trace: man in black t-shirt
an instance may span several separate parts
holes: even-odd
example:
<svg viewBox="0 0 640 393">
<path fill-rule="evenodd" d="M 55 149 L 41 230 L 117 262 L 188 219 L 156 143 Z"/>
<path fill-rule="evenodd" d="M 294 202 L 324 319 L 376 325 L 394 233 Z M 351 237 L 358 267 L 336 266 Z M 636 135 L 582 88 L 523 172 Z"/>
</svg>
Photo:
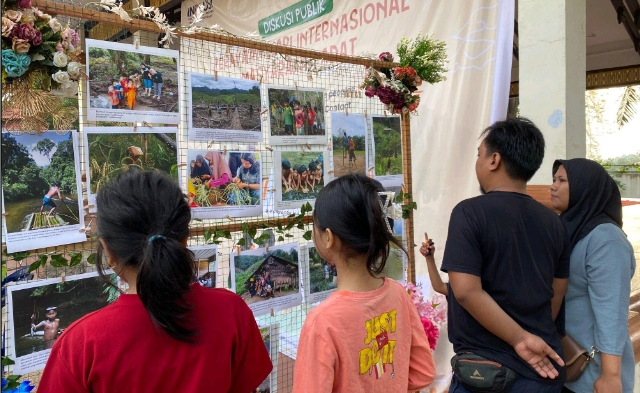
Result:
<svg viewBox="0 0 640 393">
<path fill-rule="evenodd" d="M 544 138 L 534 124 L 525 119 L 511 119 L 495 123 L 483 132 L 476 165 L 476 174 L 484 195 L 462 201 L 452 211 L 443 262 L 441 269 L 449 274 L 451 290 L 449 297 L 449 337 L 456 353 L 470 352 L 502 364 L 516 371 L 520 376 L 511 392 L 560 392 L 565 378 L 564 364 L 558 354 L 562 354 L 560 340 L 554 329 L 554 321 L 567 287 L 569 268 L 570 244 L 562 223 L 556 214 L 526 194 L 526 184 L 541 165 L 544 154 Z M 454 377 L 449 392 L 468 392 Z"/>
</svg>

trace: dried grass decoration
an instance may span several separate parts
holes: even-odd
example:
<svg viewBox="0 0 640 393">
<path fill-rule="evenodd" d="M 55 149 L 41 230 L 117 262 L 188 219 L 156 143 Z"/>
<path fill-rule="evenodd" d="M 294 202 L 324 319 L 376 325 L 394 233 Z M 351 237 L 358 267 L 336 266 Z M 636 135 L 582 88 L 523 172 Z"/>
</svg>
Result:
<svg viewBox="0 0 640 393">
<path fill-rule="evenodd" d="M 230 183 L 222 188 L 218 187 L 214 187 L 210 188 L 203 184 L 200 179 L 196 178 L 191 179 L 195 190 L 194 201 L 199 207 L 208 207 L 225 205 L 230 204 L 242 206 L 252 205 L 251 197 L 248 191 L 241 189 L 234 183 Z"/>
<path fill-rule="evenodd" d="M 42 81 L 47 76 L 37 72 L 32 72 L 28 76 L 14 80 L 9 84 L 2 84 L 2 119 L 8 131 L 17 132 L 39 133 L 48 130 L 68 130 L 77 128 L 78 116 L 78 107 L 77 99 L 69 98 L 60 98 L 48 91 L 40 88 Z"/>
</svg>

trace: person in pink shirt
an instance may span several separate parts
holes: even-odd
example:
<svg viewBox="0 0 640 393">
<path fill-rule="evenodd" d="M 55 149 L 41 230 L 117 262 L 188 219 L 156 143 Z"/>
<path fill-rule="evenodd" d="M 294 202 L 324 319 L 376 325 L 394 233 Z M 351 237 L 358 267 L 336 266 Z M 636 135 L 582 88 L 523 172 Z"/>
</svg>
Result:
<svg viewBox="0 0 640 393">
<path fill-rule="evenodd" d="M 378 194 L 385 191 L 379 182 L 359 173 L 343 176 L 327 184 L 318 195 L 315 205 L 313 239 L 318 255 L 337 268 L 337 291 L 310 312 L 302 328 L 295 366 L 293 393 L 314 393 L 335 392 L 364 393 L 417 391 L 429 385 L 434 379 L 435 367 L 431 350 L 416 309 L 404 288 L 393 280 L 379 276 L 388 258 L 391 243 L 401 247 L 401 242 L 394 238 L 390 230 L 393 226 L 382 207 L 388 205 L 388 198 Z"/>
</svg>

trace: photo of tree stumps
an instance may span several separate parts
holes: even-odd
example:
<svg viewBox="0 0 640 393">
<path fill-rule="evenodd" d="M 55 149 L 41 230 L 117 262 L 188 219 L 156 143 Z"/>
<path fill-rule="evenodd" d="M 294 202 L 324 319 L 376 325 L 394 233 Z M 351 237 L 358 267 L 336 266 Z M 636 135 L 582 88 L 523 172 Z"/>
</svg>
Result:
<svg viewBox="0 0 640 393">
<path fill-rule="evenodd" d="M 367 127 L 365 115 L 359 114 L 347 114 L 343 112 L 331 112 L 332 139 L 333 145 L 333 163 L 334 177 L 339 177 L 346 174 L 353 173 L 366 173 L 367 167 Z"/>
<path fill-rule="evenodd" d="M 216 140 L 246 142 L 262 142 L 261 91 L 259 82 L 249 80 L 202 74 L 190 73 L 188 79 L 189 106 L 188 113 L 190 117 L 189 140 Z"/>
</svg>

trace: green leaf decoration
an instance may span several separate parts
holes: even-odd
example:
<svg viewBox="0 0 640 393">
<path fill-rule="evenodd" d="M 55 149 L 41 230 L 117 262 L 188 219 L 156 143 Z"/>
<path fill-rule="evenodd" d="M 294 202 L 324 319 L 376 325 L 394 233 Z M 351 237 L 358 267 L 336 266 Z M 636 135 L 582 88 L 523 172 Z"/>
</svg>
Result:
<svg viewBox="0 0 640 393">
<path fill-rule="evenodd" d="M 285 240 L 283 236 L 279 236 L 277 239 L 278 242 L 284 241 Z"/>
<path fill-rule="evenodd" d="M 12 359 L 6 356 L 2 356 L 2 360 L 1 362 L 2 366 L 5 366 L 14 365 L 15 363 Z"/>
<path fill-rule="evenodd" d="M 237 242 L 238 247 L 239 246 L 244 246 L 246 243 L 244 238 L 243 238 L 241 239 Z"/>
<path fill-rule="evenodd" d="M 313 231 L 309 230 L 307 231 L 303 234 L 303 238 L 308 241 L 310 241 L 312 237 L 312 232 Z"/>
<path fill-rule="evenodd" d="M 26 252 L 21 252 L 9 254 L 7 255 L 10 259 L 11 258 L 16 261 L 20 261 L 26 258 L 30 255 L 30 252 L 24 251 Z"/>
<path fill-rule="evenodd" d="M 212 236 L 212 234 L 210 230 L 208 229 L 204 231 L 204 238 L 205 242 L 209 242 Z"/>
<path fill-rule="evenodd" d="M 298 224 L 297 227 L 298 229 L 303 230 L 304 230 L 304 222 L 303 224 L 302 222 Z"/>
<path fill-rule="evenodd" d="M 48 259 L 48 255 L 46 254 L 41 254 L 36 261 L 29 266 L 28 272 L 30 273 L 34 271 L 40 267 L 45 266 Z"/>
<path fill-rule="evenodd" d="M 60 254 L 53 254 L 55 255 L 51 255 L 50 265 L 53 267 L 65 267 L 69 265 L 67 259 L 65 258 Z"/>
<path fill-rule="evenodd" d="M 258 230 L 254 227 L 252 227 L 248 229 L 248 233 L 251 238 L 254 239 L 256 235 L 257 231 Z"/>
<path fill-rule="evenodd" d="M 72 267 L 77 265 L 81 263 L 83 255 L 81 254 L 83 253 L 72 253 L 70 254 L 71 258 L 69 266 Z"/>
<path fill-rule="evenodd" d="M 1 279 L 3 282 L 7 275 L 7 269 L 5 265 L 2 265 L 1 268 Z"/>
<path fill-rule="evenodd" d="M 93 253 L 89 255 L 87 259 L 87 263 L 94 265 L 96 264 L 97 258 L 97 253 Z"/>
</svg>

